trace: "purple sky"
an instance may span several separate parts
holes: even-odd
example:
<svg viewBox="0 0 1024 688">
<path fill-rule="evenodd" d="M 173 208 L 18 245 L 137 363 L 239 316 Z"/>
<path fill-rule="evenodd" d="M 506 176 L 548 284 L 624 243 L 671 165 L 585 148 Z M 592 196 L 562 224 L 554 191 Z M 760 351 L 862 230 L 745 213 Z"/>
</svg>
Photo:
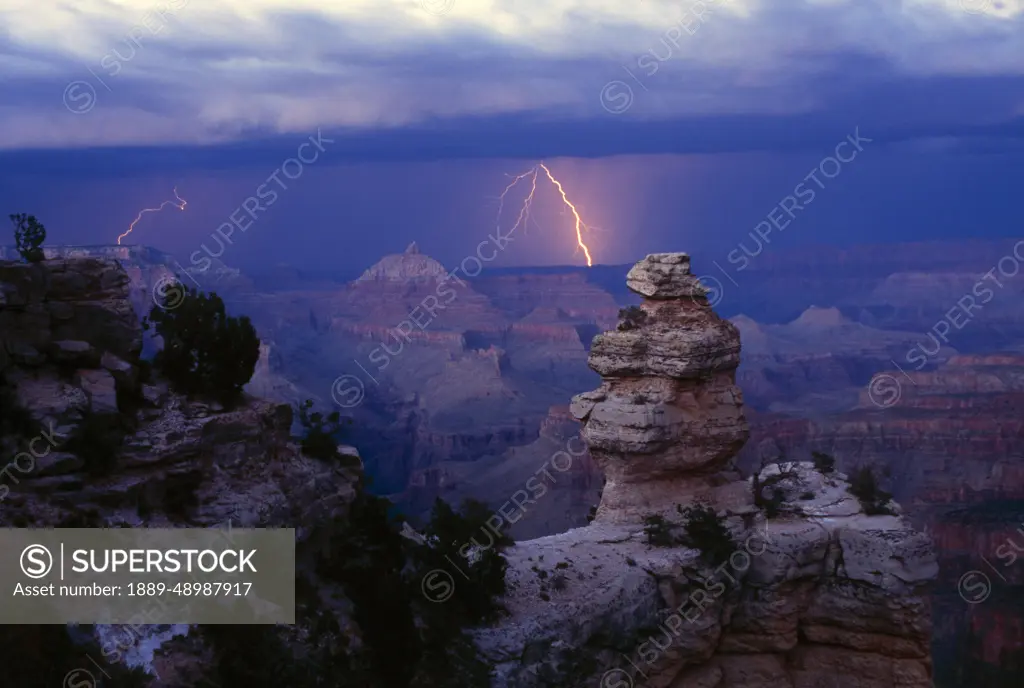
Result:
<svg viewBox="0 0 1024 688">
<path fill-rule="evenodd" d="M 972 236 L 1019 236 L 1024 216 L 1017 201 L 1024 160 L 1024 0 L 721 0 L 703 3 L 607 0 L 348 0 L 329 10 L 310 0 L 167 0 L 163 2 L 84 0 L 54 3 L 15 2 L 0 32 L 0 204 L 9 212 L 33 212 L 48 226 L 51 243 L 109 243 L 142 209 L 172 199 L 175 185 L 189 207 L 145 216 L 132 238 L 188 259 L 232 216 L 242 219 L 221 259 L 234 266 L 257 267 L 286 262 L 313 269 L 357 270 L 416 239 L 424 251 L 451 265 L 459 262 L 495 229 L 496 197 L 512 175 L 545 160 L 591 227 L 584 237 L 598 263 L 624 263 L 653 251 L 688 250 L 699 259 L 724 261 L 760 230 L 764 250 L 807 243 L 850 243 Z M 532 222 L 493 264 L 581 264 L 572 223 L 549 186 L 540 186 Z"/>
</svg>

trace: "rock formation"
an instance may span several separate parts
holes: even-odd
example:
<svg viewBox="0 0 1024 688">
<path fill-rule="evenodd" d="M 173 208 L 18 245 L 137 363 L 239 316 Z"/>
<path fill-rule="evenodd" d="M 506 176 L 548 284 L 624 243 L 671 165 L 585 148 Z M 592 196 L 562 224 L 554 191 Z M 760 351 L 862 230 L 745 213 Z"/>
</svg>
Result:
<svg viewBox="0 0 1024 688">
<path fill-rule="evenodd" d="M 730 474 L 726 465 L 749 437 L 742 407 L 742 395 L 733 382 L 740 351 L 739 334 L 733 325 L 714 314 L 704 296 L 704 289 L 689 270 L 689 257 L 683 254 L 656 254 L 637 264 L 626 278 L 631 289 L 647 298 L 630 322 L 595 338 L 590 355 L 590 365 L 605 380 L 598 390 L 576 396 L 570 410 L 584 424 L 583 437 L 607 480 L 597 518 L 599 522 L 636 521 L 647 514 L 672 514 L 678 502 L 736 486 L 739 474 Z"/>
<path fill-rule="evenodd" d="M 0 456 L 5 464 L 0 474 L 0 525 L 7 527 L 297 527 L 299 557 L 315 552 L 353 499 L 361 473 L 355 461 L 329 463 L 304 457 L 291 440 L 292 408 L 247 396 L 230 411 L 214 403 L 182 397 L 148 372 L 140 359 L 142 331 L 133 309 L 130 278 L 116 259 L 89 257 L 47 260 L 35 265 L 0 262 L 0 393 L 5 401 L 0 436 Z M 138 641 L 125 648 L 127 661 L 152 667 L 154 638 L 169 638 L 167 627 L 150 626 L 132 629 Z M 74 444 L 77 435 L 99 419 L 117 432 L 104 436 L 103 447 Z M 194 677 L 155 686 L 199 686 Z M 25 416 L 20 428 L 11 429 L 7 423 L 16 413 Z M 115 627 L 97 626 L 97 633 L 111 635 Z"/>
<path fill-rule="evenodd" d="M 806 459 L 813 450 L 834 454 L 840 471 L 862 464 L 873 464 L 888 471 L 887 487 L 905 505 L 908 518 L 934 537 L 942 577 L 932 591 L 932 606 L 943 623 L 935 625 L 934 645 L 937 673 L 954 680 L 957 675 L 992 676 L 992 686 L 1018 673 L 1024 648 L 1024 603 L 1019 592 L 1024 584 L 1024 569 L 1016 559 L 1024 544 L 1021 534 L 1024 523 L 1024 462 L 1024 356 L 1006 354 L 979 356 L 955 356 L 934 371 L 888 371 L 891 392 L 864 387 L 859 405 L 849 410 L 814 419 L 764 414 L 753 420 L 752 437 L 737 464 L 750 471 L 764 458 L 784 454 L 795 459 Z M 963 588 L 974 581 L 966 576 L 982 571 L 991 583 L 987 590 L 973 591 Z"/>
<path fill-rule="evenodd" d="M 655 688 L 804 688 L 834 686 L 845 688 L 924 688 L 931 685 L 930 620 L 926 586 L 938 573 L 930 540 L 897 515 L 866 515 L 841 473 L 823 473 L 808 463 L 768 466 L 756 480 L 742 480 L 731 465 L 748 432 L 739 392 L 732 383 L 741 348 L 735 327 L 713 314 L 684 254 L 656 254 L 635 265 L 627 284 L 646 299 L 639 311 L 628 311 L 618 330 L 598 336 L 590 353 L 590 365 L 604 378 L 600 390 L 578 396 L 571 405 L 591 453 L 608 478 L 595 523 L 583 528 L 518 544 L 509 550 L 508 618 L 477 633 L 477 643 L 497 669 L 496 687 L 580 686 L 610 688 L 645 685 Z M 727 529 L 735 550 L 723 558 L 695 526 L 691 506 L 711 511 L 717 525 Z M 770 510 L 762 487 L 771 484 Z"/>
</svg>

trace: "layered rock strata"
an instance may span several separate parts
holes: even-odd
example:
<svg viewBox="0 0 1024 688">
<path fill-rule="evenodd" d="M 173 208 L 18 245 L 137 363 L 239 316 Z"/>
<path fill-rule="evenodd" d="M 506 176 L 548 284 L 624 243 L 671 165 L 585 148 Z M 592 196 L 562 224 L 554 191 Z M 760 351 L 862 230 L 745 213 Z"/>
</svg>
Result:
<svg viewBox="0 0 1024 688">
<path fill-rule="evenodd" d="M 931 686 L 930 613 L 926 587 L 938 573 L 931 541 L 902 518 L 895 503 L 887 515 L 867 515 L 841 472 L 822 473 L 810 463 L 767 466 L 752 479 L 742 480 L 731 465 L 748 432 L 740 395 L 732 382 L 740 351 L 735 328 L 712 313 L 703 289 L 690 273 L 686 254 L 650 255 L 630 271 L 628 286 L 645 297 L 642 312 L 630 311 L 618 329 L 596 338 L 589 363 L 604 378 L 600 389 L 573 399 L 573 414 L 584 423 L 582 435 L 608 479 L 595 522 L 589 526 L 515 545 L 508 552 L 508 618 L 477 633 L 477 644 L 496 668 L 495 686 L 705 688 L 912 688 Z M 704 507 L 726 531 L 736 550 L 724 557 L 687 527 L 688 507 Z"/>
<path fill-rule="evenodd" d="M 1024 358 L 1018 354 L 958 355 L 932 371 L 889 371 L 879 375 L 877 385 L 865 386 L 857 407 L 816 419 L 764 414 L 752 418 L 752 438 L 737 460 L 741 469 L 753 470 L 763 458 L 784 454 L 795 459 L 808 458 L 813 450 L 834 454 L 840 471 L 872 463 L 888 473 L 887 486 L 904 505 L 912 522 L 928 529 L 935 542 L 942 575 L 932 591 L 932 605 L 942 622 L 936 625 L 933 641 L 939 685 L 954 685 L 968 675 L 976 686 L 991 686 L 1019 675 L 1024 649 L 1024 568 L 1017 559 L 1024 545 Z M 976 589 L 968 588 L 977 581 L 988 582 Z"/>
<path fill-rule="evenodd" d="M 357 493 L 361 473 L 359 457 L 348 447 L 343 460 L 327 462 L 305 457 L 291 440 L 292 407 L 245 396 L 233 409 L 176 394 L 157 378 L 147 379 L 141 359 L 142 332 L 133 309 L 129 275 L 114 258 L 72 257 L 32 265 L 0 262 L 0 391 L 5 403 L 0 426 L 0 527 L 296 527 L 299 569 L 315 559 Z M 193 661 L 193 652 L 178 653 L 167 647 L 168 626 L 132 626 L 130 645 L 119 646 L 119 654 L 132 666 L 161 667 L 154 687 L 201 685 L 195 678 L 174 682 L 174 665 Z M 104 438 L 101 451 L 95 434 L 87 442 L 73 442 L 79 433 L 98 419 L 118 432 Z M 105 640 L 130 627 L 96 626 L 94 631 Z M 163 643 L 162 657 L 153 657 L 154 647 Z M 17 428 L 8 422 L 16 414 L 21 418 Z"/>
<path fill-rule="evenodd" d="M 646 298 L 637 312 L 617 329 L 595 337 L 589 357 L 590 367 L 604 378 L 599 389 L 574 397 L 570 410 L 584 425 L 582 436 L 607 480 L 597 520 L 601 522 L 636 521 L 648 513 L 672 514 L 680 500 L 735 487 L 739 477 L 726 466 L 747 440 L 749 432 L 742 408 L 742 395 L 734 381 L 741 345 L 737 328 L 712 312 L 700 283 L 690 272 L 686 254 L 654 254 L 636 265 L 627 276 L 628 288 Z"/>
</svg>

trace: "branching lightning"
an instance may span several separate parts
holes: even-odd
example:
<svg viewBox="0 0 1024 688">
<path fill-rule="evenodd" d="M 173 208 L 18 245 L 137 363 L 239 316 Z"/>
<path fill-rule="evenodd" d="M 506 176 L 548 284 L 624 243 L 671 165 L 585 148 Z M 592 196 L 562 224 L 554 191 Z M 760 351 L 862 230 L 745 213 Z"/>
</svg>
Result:
<svg viewBox="0 0 1024 688">
<path fill-rule="evenodd" d="M 588 267 L 593 265 L 592 259 L 589 248 L 583 240 L 583 231 L 590 229 L 582 219 L 574 204 L 569 200 L 563 186 L 553 175 L 549 168 L 542 162 L 529 170 L 513 178 L 512 182 L 504 189 L 499 198 L 498 220 L 500 228 L 500 221 L 506 195 L 523 180 L 528 178 L 530 182 L 530 189 L 521 207 L 515 224 L 510 231 L 510 234 L 523 225 L 530 219 L 530 213 L 537 188 L 538 176 L 542 170 L 558 191 L 564 204 L 571 212 L 575 219 L 575 231 L 577 244 L 584 252 Z"/>
<path fill-rule="evenodd" d="M 122 240 L 134 231 L 135 226 L 140 220 L 144 214 L 152 212 L 159 212 L 169 205 L 173 205 L 182 211 L 186 208 L 187 202 L 179 196 L 176 187 L 173 191 L 177 201 L 166 201 L 156 208 L 146 208 L 140 211 L 137 216 L 132 222 L 126 232 L 122 233 L 117 239 L 117 244 L 120 245 Z"/>
</svg>

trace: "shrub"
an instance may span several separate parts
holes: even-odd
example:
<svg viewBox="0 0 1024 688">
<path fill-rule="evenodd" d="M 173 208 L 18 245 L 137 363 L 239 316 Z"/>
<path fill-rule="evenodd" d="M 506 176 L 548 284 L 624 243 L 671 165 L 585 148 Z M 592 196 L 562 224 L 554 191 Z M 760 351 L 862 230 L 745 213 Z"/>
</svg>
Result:
<svg viewBox="0 0 1024 688">
<path fill-rule="evenodd" d="M 460 513 L 455 512 L 444 500 L 436 499 L 429 524 L 423 532 L 433 544 L 429 548 L 418 550 L 420 563 L 427 571 L 444 567 L 444 562 L 466 558 L 467 553 L 471 554 L 467 572 L 467 585 L 460 584 L 453 599 L 461 609 L 458 616 L 473 624 L 493 619 L 500 609 L 493 600 L 505 593 L 505 574 L 507 563 L 500 551 L 514 542 L 503 529 L 496 531 L 489 524 L 495 514 L 482 502 L 470 499 L 464 501 Z"/>
<path fill-rule="evenodd" d="M 671 547 L 684 545 L 696 548 L 712 563 L 721 563 L 728 559 L 737 548 L 725 523 L 709 505 L 699 505 L 685 508 L 677 506 L 677 510 L 684 520 L 682 524 L 673 523 L 659 514 L 649 515 L 644 520 L 644 530 L 647 544 L 658 547 Z M 682 534 L 676 534 L 679 529 L 683 530 Z"/>
<path fill-rule="evenodd" d="M 350 419 L 342 420 L 338 411 L 334 411 L 326 416 L 320 412 L 309 412 L 313 405 L 312 400 L 307 400 L 298 407 L 300 423 L 304 429 L 304 434 L 300 442 L 303 453 L 308 456 L 325 460 L 334 459 L 342 460 L 338 452 L 337 447 L 343 428 L 351 423 Z"/>
<path fill-rule="evenodd" d="M 866 515 L 893 515 L 893 511 L 887 506 L 892 498 L 891 494 L 881 489 L 873 467 L 869 466 L 859 466 L 853 470 L 850 476 L 849 492 L 858 499 Z"/>
<path fill-rule="evenodd" d="M 762 496 L 759 506 L 764 509 L 766 518 L 775 518 L 783 513 L 783 506 L 785 501 L 785 497 L 781 490 L 770 488 L 767 489 L 768 497 Z"/>
<path fill-rule="evenodd" d="M 814 451 L 812 453 L 812 457 L 815 469 L 824 475 L 828 475 L 834 472 L 836 460 L 833 456 L 822 452 Z"/>
<path fill-rule="evenodd" d="M 736 544 L 733 540 L 731 533 L 714 509 L 706 505 L 700 505 L 680 510 L 685 519 L 684 528 L 689 541 L 698 549 L 714 564 L 719 564 L 727 561 L 737 548 Z"/>
<path fill-rule="evenodd" d="M 630 306 L 619 310 L 619 316 L 620 321 L 617 328 L 619 331 L 626 331 L 636 329 L 642 326 L 647 319 L 648 315 L 643 309 L 637 306 Z"/>
<path fill-rule="evenodd" d="M 783 453 L 771 462 L 778 466 L 778 472 L 762 480 L 760 475 L 768 465 L 769 461 L 763 461 L 760 469 L 753 474 L 752 483 L 752 490 L 755 505 L 764 510 L 767 518 L 774 518 L 782 514 L 786 498 L 785 492 L 777 486 L 784 481 L 789 481 L 798 486 L 803 485 L 804 481 L 796 470 L 796 464 L 788 461 Z"/>
<path fill-rule="evenodd" d="M 644 518 L 644 532 L 647 544 L 657 547 L 669 547 L 678 546 L 682 542 L 672 533 L 673 525 L 659 514 L 653 514 Z"/>
<path fill-rule="evenodd" d="M 505 571 L 507 564 L 500 550 L 513 541 L 503 533 L 478 543 L 492 512 L 480 502 L 467 501 L 459 513 L 439 499 L 423 532 L 427 544 L 419 544 L 400 535 L 400 518 L 388 516 L 390 502 L 360 490 L 337 534 L 331 540 L 329 557 L 322 559 L 318 568 L 324 576 L 340 582 L 353 604 L 353 615 L 367 651 L 368 678 L 361 685 L 473 688 L 489 684 L 490 669 L 479 657 L 465 629 L 493 617 L 500 609 L 493 598 L 505 592 Z M 429 575 L 451 570 L 457 562 L 460 575 L 442 605 L 427 599 L 425 584 Z M 475 550 L 467 550 L 467 545 L 476 545 Z"/>
<path fill-rule="evenodd" d="M 14 226 L 15 240 L 17 249 L 22 258 L 28 262 L 35 263 L 41 262 L 46 257 L 41 247 L 46 237 L 46 230 L 34 215 L 21 214 L 11 214 L 9 217 Z"/>
<path fill-rule="evenodd" d="M 226 405 L 233 403 L 241 393 L 243 387 L 251 378 L 259 358 L 260 341 L 248 317 L 231 317 L 226 314 L 224 303 L 216 293 L 202 294 L 195 289 L 178 284 L 169 290 L 162 304 L 152 310 L 145 326 L 154 323 L 156 332 L 163 340 L 163 347 L 154 357 L 154 364 L 178 390 L 188 394 L 210 395 Z"/>
</svg>

